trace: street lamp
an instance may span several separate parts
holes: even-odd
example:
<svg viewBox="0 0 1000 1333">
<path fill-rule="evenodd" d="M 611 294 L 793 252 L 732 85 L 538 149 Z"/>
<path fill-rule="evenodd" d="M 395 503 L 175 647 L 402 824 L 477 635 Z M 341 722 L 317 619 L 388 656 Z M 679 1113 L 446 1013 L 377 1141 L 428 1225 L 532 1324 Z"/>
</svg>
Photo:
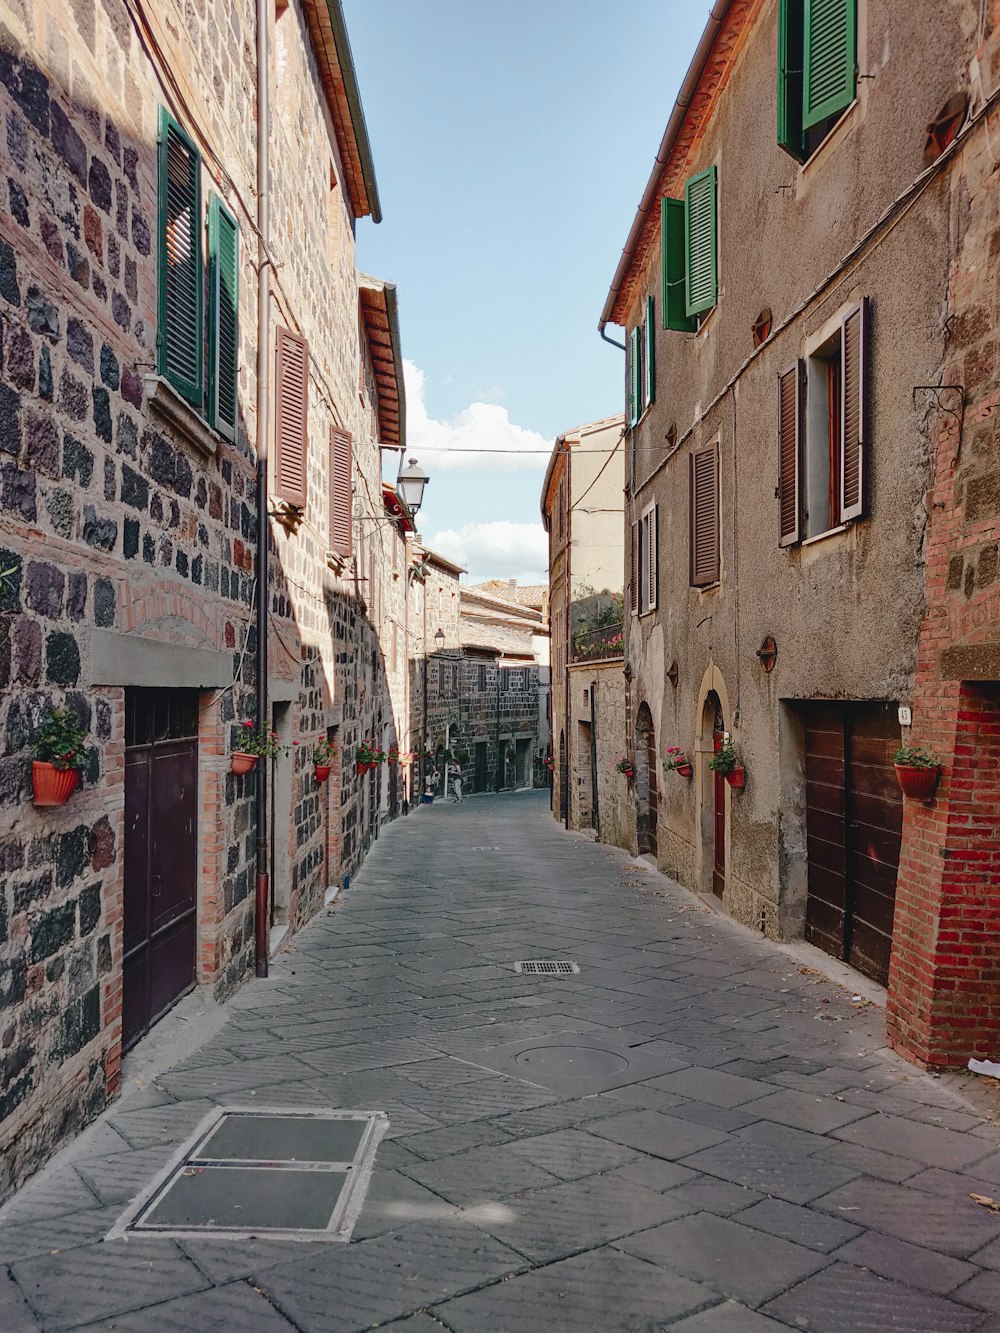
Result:
<svg viewBox="0 0 1000 1333">
<path fill-rule="evenodd" d="M 445 635 L 442 628 L 438 628 L 435 634 L 434 639 L 436 647 L 439 651 L 443 649 L 445 642 Z"/>
<path fill-rule="evenodd" d="M 411 517 L 415 516 L 421 505 L 425 487 L 429 480 L 427 474 L 421 470 L 415 458 L 410 458 L 408 462 L 408 466 L 400 471 L 397 481 L 397 489 Z"/>
</svg>

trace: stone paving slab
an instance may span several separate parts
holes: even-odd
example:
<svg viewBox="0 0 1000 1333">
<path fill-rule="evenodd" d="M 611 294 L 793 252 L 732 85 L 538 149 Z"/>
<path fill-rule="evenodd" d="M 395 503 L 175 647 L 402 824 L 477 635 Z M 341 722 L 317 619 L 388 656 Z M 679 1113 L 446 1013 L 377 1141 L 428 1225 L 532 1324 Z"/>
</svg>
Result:
<svg viewBox="0 0 1000 1333">
<path fill-rule="evenodd" d="M 126 1078 L 127 1095 L 0 1212 L 0 1304 L 0 1332 L 38 1333 L 71 1328 L 147 1333 L 279 1330 L 326 1333 L 390 1324 L 413 1333 L 569 1329 L 760 1333 L 789 1329 L 998 1333 L 1000 1219 L 967 1198 L 1000 1191 L 999 1135 L 943 1081 L 925 1076 L 886 1051 L 880 1009 L 853 1007 L 850 992 L 698 903 L 643 864 L 560 830 L 540 797 L 528 794 L 449 806 L 386 828 L 352 887 L 287 945 L 266 981 L 249 981 L 225 1008 L 212 1038 L 143 1088 Z M 139 1237 L 104 1243 L 111 1222 L 211 1106 L 238 1104 L 384 1110 L 390 1121 L 352 1244 Z M 548 1087 L 514 1059 L 524 1049 L 571 1044 L 621 1055 L 636 1067 L 619 1087 Z M 514 975 L 513 960 L 533 957 L 577 958 L 582 973 L 562 979 Z"/>
</svg>

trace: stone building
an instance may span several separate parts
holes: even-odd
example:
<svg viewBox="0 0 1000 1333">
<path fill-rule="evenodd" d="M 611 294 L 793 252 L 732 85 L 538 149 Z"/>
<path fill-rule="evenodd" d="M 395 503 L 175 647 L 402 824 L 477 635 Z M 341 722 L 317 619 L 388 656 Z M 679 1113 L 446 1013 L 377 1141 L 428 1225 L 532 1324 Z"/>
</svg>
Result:
<svg viewBox="0 0 1000 1333">
<path fill-rule="evenodd" d="M 997 519 L 993 495 L 997 190 L 987 131 L 996 135 L 996 5 L 845 1 L 810 7 L 799 0 L 726 0 L 716 5 L 678 96 L 600 320 L 625 329 L 628 396 L 627 532 L 632 550 L 626 639 L 628 740 L 635 759 L 635 846 L 692 889 L 716 897 L 736 918 L 776 938 L 804 938 L 888 986 L 889 1037 L 913 1058 L 943 1064 L 995 1050 L 1000 993 L 994 966 L 996 916 L 989 891 L 998 849 L 993 727 L 997 669 L 992 618 Z M 932 743 L 945 765 L 938 798 L 925 807 L 903 801 L 891 765 L 899 743 Z M 728 738 L 746 778 L 740 789 L 708 767 Z M 665 747 L 679 745 L 693 762 L 693 781 L 662 769 Z M 820 42 L 820 16 L 837 19 Z"/>
<path fill-rule="evenodd" d="M 553 746 L 553 814 L 572 829 L 593 828 L 598 839 L 630 848 L 632 815 L 626 777 L 614 767 L 625 749 L 625 681 L 623 671 L 624 498 L 624 418 L 620 415 L 563 433 L 555 444 L 542 487 L 541 514 L 549 539 L 549 601 L 551 622 Z"/>
<path fill-rule="evenodd" d="M 329 886 L 354 869 L 396 803 L 382 773 L 356 777 L 352 749 L 362 735 L 394 740 L 404 722 L 404 656 L 385 661 L 386 625 L 400 621 L 398 582 L 406 577 L 406 523 L 386 508 L 380 452 L 404 444 L 404 400 L 394 288 L 356 275 L 353 237 L 358 220 L 381 215 L 344 20 L 337 0 L 278 4 L 261 34 L 251 2 L 138 5 L 45 0 L 6 6 L 0 30 L 0 315 L 3 353 L 0 375 L 0 977 L 0 1197 L 117 1093 L 122 1054 L 194 984 L 227 997 L 276 941 L 318 909 Z M 66 705 L 87 732 L 87 779 L 65 806 L 36 809 L 31 798 L 31 739 L 49 707 Z M 247 720 L 272 724 L 289 748 L 273 765 L 273 818 L 267 831 L 272 889 L 255 930 L 255 804 L 259 771 L 235 777 L 229 762 Z M 267 588 L 257 586 L 258 455 L 268 440 L 269 576 Z M 314 781 L 311 748 L 329 735 L 343 758 L 325 787 Z M 257 619 L 265 624 L 269 687 L 258 699 Z M 266 204 L 257 172 L 260 144 L 271 159 Z M 256 114 L 269 93 L 270 120 Z"/>
<path fill-rule="evenodd" d="M 465 757 L 463 764 L 468 790 L 477 792 L 523 789 L 545 784 L 548 776 L 543 763 L 550 744 L 547 732 L 548 658 L 548 627 L 543 589 L 507 585 L 498 595 L 495 580 L 484 584 L 464 587 L 461 593 L 461 642 L 464 664 L 461 676 L 461 704 L 459 723 Z"/>
</svg>

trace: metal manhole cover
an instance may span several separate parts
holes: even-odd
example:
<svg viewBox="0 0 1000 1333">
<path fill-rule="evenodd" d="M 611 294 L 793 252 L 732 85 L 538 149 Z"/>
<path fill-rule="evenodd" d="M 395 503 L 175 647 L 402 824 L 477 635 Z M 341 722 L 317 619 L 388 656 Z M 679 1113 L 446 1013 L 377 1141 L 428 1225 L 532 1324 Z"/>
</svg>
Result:
<svg viewBox="0 0 1000 1333">
<path fill-rule="evenodd" d="M 116 1223 L 107 1240 L 129 1235 L 187 1236 L 222 1235 L 241 1240 L 262 1234 L 275 1239 L 348 1240 L 368 1189 L 376 1146 L 389 1125 L 385 1113 L 302 1109 L 221 1108 L 210 1113 L 169 1163 Z"/>
<path fill-rule="evenodd" d="M 555 1046 L 533 1047 L 522 1051 L 515 1056 L 514 1064 L 540 1075 L 586 1079 L 601 1078 L 617 1074 L 629 1068 L 629 1060 L 615 1051 L 584 1046 Z"/>
<path fill-rule="evenodd" d="M 515 972 L 521 974 L 554 975 L 567 975 L 579 973 L 580 969 L 576 962 L 565 960 L 529 960 L 514 962 Z"/>
</svg>

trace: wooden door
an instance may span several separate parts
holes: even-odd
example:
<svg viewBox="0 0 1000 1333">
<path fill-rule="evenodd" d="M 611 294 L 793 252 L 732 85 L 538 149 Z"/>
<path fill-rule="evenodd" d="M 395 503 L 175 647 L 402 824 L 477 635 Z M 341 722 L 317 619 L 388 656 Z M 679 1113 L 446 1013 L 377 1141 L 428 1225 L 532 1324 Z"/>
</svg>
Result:
<svg viewBox="0 0 1000 1333">
<path fill-rule="evenodd" d="M 486 742 L 475 742 L 474 772 L 474 791 L 483 792 L 487 790 L 488 780 L 488 746 Z"/>
<path fill-rule="evenodd" d="M 189 691 L 127 690 L 126 705 L 124 883 L 123 1043 L 126 1051 L 194 984 L 197 875 L 197 695 Z"/>
<path fill-rule="evenodd" d="M 658 851 L 657 832 L 658 790 L 658 768 L 654 728 L 650 726 L 646 733 L 646 760 L 648 771 L 647 850 L 655 857 Z"/>
<path fill-rule="evenodd" d="M 829 704 L 812 705 L 806 712 L 806 795 L 808 883 L 806 939 L 882 984 L 887 984 L 902 824 L 902 799 L 892 767 L 892 757 L 900 739 L 894 704 Z"/>
<path fill-rule="evenodd" d="M 719 772 L 711 771 L 713 810 L 713 859 L 712 890 L 714 895 L 720 899 L 724 897 L 726 878 L 726 780 Z M 724 725 L 721 712 L 717 709 L 713 725 L 713 747 L 716 752 L 723 745 Z"/>
</svg>

